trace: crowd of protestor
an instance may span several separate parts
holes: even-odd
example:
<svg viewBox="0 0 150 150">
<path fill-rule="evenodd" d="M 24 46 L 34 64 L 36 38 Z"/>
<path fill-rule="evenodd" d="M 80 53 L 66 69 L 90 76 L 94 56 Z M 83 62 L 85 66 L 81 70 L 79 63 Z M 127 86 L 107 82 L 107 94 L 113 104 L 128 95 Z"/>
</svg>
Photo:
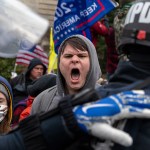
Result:
<svg viewBox="0 0 150 150">
<path fill-rule="evenodd" d="M 58 51 L 57 74 L 47 73 L 47 68 L 39 58 L 32 59 L 26 70 L 22 73 L 8 81 L 4 77 L 0 76 L 0 135 L 0 149 L 9 150 L 14 149 L 45 150 L 49 149 L 60 150 L 140 150 L 148 150 L 150 143 L 150 88 L 150 50 L 149 27 L 150 23 L 146 14 L 149 14 L 150 2 L 147 0 L 119 0 L 120 6 L 117 11 L 113 26 L 109 26 L 108 20 L 103 19 L 97 22 L 91 27 L 92 42 L 87 37 L 78 34 L 67 37 L 61 44 Z M 97 35 L 105 37 L 107 60 L 106 66 L 107 78 L 103 80 L 100 64 L 96 49 L 97 39 Z"/>
</svg>

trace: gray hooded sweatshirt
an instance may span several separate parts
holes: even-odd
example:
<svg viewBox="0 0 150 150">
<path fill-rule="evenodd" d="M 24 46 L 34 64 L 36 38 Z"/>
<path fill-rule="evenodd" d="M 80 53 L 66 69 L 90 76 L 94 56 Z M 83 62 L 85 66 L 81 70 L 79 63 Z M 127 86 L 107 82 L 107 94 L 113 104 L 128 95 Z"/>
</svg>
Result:
<svg viewBox="0 0 150 150">
<path fill-rule="evenodd" d="M 57 85 L 44 91 L 37 96 L 34 100 L 33 105 L 32 103 L 31 114 L 39 113 L 44 112 L 51 110 L 57 107 L 59 102 L 61 98 L 65 96 L 65 91 L 64 87 L 65 83 L 64 85 L 62 78 L 63 79 L 62 75 L 61 75 L 59 67 L 58 68 L 57 75 Z M 70 38 L 73 37 L 78 37 L 85 41 L 86 45 L 87 44 L 90 60 L 90 66 L 89 73 L 88 73 L 86 81 L 84 85 L 80 91 L 82 91 L 88 88 L 94 88 L 98 86 L 100 86 L 97 82 L 97 81 L 101 76 L 101 71 L 97 55 L 96 50 L 93 44 L 90 40 L 85 37 L 81 35 L 73 35 L 65 40 L 65 41 Z M 58 59 L 58 66 L 60 61 L 61 51 L 60 52 L 59 50 Z M 60 51 L 61 49 L 61 47 L 63 43 L 60 46 Z"/>
</svg>

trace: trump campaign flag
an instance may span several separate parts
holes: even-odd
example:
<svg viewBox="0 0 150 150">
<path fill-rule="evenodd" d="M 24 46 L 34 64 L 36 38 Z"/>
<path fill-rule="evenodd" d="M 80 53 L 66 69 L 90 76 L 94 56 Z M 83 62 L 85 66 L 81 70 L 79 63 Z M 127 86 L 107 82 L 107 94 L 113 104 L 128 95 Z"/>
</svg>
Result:
<svg viewBox="0 0 150 150">
<path fill-rule="evenodd" d="M 55 11 L 54 24 L 54 37 L 55 49 L 56 53 L 58 53 L 58 49 L 63 40 L 70 36 L 74 34 L 81 34 L 87 37 L 91 40 L 90 31 L 90 26 L 91 26 L 95 23 L 116 7 L 117 7 L 117 3 L 111 0 L 59 0 Z"/>
<path fill-rule="evenodd" d="M 30 45 L 30 43 L 26 41 L 25 43 L 25 41 L 20 45 L 20 49 L 17 54 L 16 60 L 16 64 L 21 65 L 28 66 L 30 62 L 33 58 L 39 58 L 46 66 L 47 67 L 48 67 L 48 63 L 49 63 L 47 54 L 44 51 L 41 47 L 42 46 L 36 45 L 33 47 L 29 47 L 33 44 Z"/>
</svg>

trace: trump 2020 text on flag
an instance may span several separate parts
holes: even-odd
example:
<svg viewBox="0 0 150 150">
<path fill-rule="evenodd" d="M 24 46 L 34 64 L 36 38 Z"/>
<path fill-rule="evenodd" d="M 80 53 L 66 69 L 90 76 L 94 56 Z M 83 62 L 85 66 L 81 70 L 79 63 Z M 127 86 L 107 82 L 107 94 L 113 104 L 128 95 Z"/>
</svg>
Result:
<svg viewBox="0 0 150 150">
<path fill-rule="evenodd" d="M 111 0 L 59 0 L 55 11 L 54 24 L 54 37 L 55 49 L 56 53 L 58 53 L 58 49 L 63 40 L 72 35 L 77 34 L 82 34 L 82 35 L 86 34 L 87 37 L 91 40 L 89 28 L 91 26 L 101 18 L 103 17 L 109 12 L 114 9 L 117 5 L 116 3 L 115 3 Z"/>
</svg>

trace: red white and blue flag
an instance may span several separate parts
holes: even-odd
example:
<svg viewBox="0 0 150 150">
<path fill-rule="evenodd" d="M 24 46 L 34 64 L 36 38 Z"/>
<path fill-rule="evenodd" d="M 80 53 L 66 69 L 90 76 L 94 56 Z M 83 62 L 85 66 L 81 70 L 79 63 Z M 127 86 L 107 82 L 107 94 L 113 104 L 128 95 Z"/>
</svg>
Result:
<svg viewBox="0 0 150 150">
<path fill-rule="evenodd" d="M 58 0 L 57 8 L 56 8 L 54 20 L 54 37 L 55 49 L 56 53 L 58 53 L 58 49 L 63 40 L 64 40 L 68 37 L 75 34 L 81 34 L 87 37 L 91 40 L 90 30 L 90 26 L 91 26 L 107 14 L 117 6 L 117 4 L 111 0 Z"/>
<path fill-rule="evenodd" d="M 47 68 L 48 66 L 48 62 L 49 64 L 48 57 L 48 56 L 44 51 L 39 45 L 37 45 L 35 46 L 30 49 L 29 50 L 22 47 L 18 52 L 16 59 L 16 64 L 21 65 L 28 66 L 30 62 L 33 58 L 39 58 L 46 66 Z"/>
</svg>

